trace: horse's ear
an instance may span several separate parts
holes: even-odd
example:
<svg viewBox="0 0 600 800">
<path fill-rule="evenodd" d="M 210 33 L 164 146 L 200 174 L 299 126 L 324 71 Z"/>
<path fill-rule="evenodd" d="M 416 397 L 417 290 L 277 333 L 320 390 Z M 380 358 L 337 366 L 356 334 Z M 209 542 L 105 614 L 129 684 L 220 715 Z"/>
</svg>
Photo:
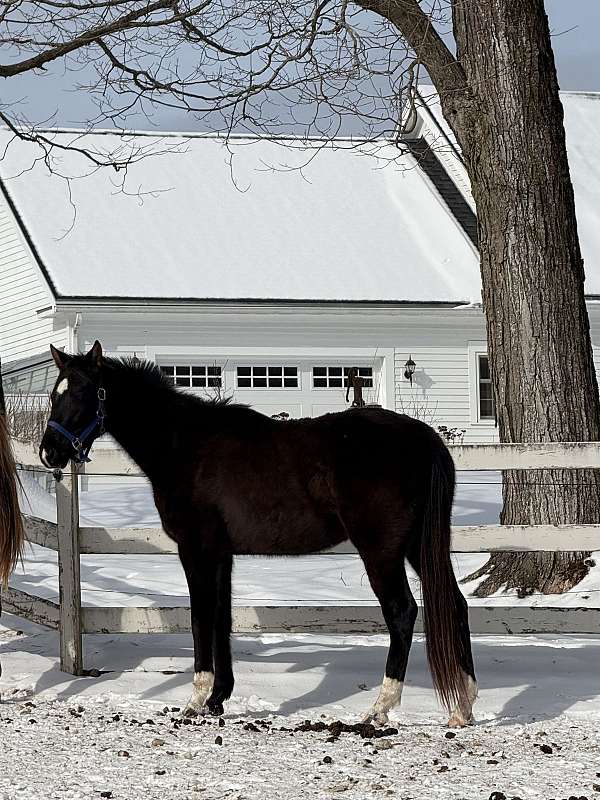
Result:
<svg viewBox="0 0 600 800">
<path fill-rule="evenodd" d="M 103 356 L 102 347 L 99 341 L 96 340 L 90 351 L 86 354 L 86 358 L 94 367 L 100 368 L 102 364 Z"/>
<path fill-rule="evenodd" d="M 57 367 L 60 371 L 64 370 L 68 365 L 72 359 L 72 356 L 69 355 L 55 347 L 51 343 L 50 347 L 50 351 L 53 359 Z"/>
</svg>

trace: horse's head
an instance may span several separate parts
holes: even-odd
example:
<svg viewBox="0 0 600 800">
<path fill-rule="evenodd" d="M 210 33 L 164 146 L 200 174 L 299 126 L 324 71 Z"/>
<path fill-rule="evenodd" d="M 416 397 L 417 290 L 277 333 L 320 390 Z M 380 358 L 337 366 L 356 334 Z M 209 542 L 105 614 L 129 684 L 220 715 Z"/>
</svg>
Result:
<svg viewBox="0 0 600 800">
<path fill-rule="evenodd" d="M 51 394 L 51 411 L 49 421 L 41 442 L 39 451 L 40 459 L 46 467 L 63 469 L 71 458 L 79 462 L 86 460 L 88 450 L 95 438 L 103 432 L 104 406 L 104 390 L 101 383 L 102 349 L 101 344 L 97 341 L 86 355 L 71 356 L 51 346 L 51 353 L 59 371 L 58 378 Z"/>
</svg>

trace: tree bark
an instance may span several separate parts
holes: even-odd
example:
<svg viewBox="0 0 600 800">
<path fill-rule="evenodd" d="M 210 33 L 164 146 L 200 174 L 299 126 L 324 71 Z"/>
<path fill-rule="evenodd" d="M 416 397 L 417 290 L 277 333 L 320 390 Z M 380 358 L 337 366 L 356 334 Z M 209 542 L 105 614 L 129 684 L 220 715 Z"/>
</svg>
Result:
<svg viewBox="0 0 600 800">
<path fill-rule="evenodd" d="M 370 0 L 368 7 L 394 22 L 423 62 L 439 92 L 442 110 L 461 146 L 477 210 L 483 296 L 490 361 L 500 438 L 502 442 L 600 441 L 600 406 L 584 292 L 584 271 L 579 242 L 557 77 L 543 0 L 453 0 L 453 27 L 458 52 L 452 67 L 437 34 L 424 26 L 425 13 L 415 0 Z M 551 470 L 534 472 L 512 471 L 504 473 L 502 524 L 593 523 L 600 521 L 600 472 L 596 470 Z M 586 554 L 496 554 L 474 577 L 487 576 L 475 593 L 484 596 L 502 587 L 517 588 L 520 594 L 565 591 L 587 574 Z"/>
<path fill-rule="evenodd" d="M 488 344 L 500 438 L 503 442 L 587 441 L 600 439 L 600 406 L 584 292 L 584 271 L 578 237 L 574 198 L 567 157 L 562 111 L 548 23 L 542 0 L 473 0 L 454 5 L 454 28 L 458 52 L 477 111 L 456 131 L 467 163 L 478 213 L 483 299 L 486 316 Z M 600 520 L 600 474 L 597 470 L 508 471 L 503 474 L 503 524 L 590 523 Z M 488 575 L 475 593 L 484 596 L 503 586 L 517 588 L 521 595 L 535 591 L 560 592 L 580 581 L 586 573 L 585 554 L 499 554 L 492 557 L 484 570 Z"/>
<path fill-rule="evenodd" d="M 2 366 L 2 362 L 0 357 L 0 414 L 5 415 L 6 413 L 6 407 L 4 391 L 3 385 Z"/>
</svg>

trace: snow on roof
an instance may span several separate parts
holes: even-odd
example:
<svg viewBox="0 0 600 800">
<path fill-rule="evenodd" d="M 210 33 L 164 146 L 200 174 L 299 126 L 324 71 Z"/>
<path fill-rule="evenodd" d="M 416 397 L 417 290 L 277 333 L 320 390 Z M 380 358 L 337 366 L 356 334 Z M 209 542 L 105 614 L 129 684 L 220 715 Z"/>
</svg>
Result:
<svg viewBox="0 0 600 800">
<path fill-rule="evenodd" d="M 565 127 L 569 164 L 574 188 L 578 228 L 586 274 L 585 293 L 596 295 L 600 294 L 600 228 L 599 221 L 600 197 L 600 94 L 588 93 L 565 92 L 560 94 L 565 114 Z"/>
<path fill-rule="evenodd" d="M 453 132 L 442 113 L 439 96 L 435 87 L 429 84 L 419 83 L 417 87 L 417 110 L 421 112 L 421 116 L 427 120 L 431 133 L 434 138 L 430 143 L 435 149 L 456 154 L 460 154 L 460 147 Z"/>
<path fill-rule="evenodd" d="M 78 153 L 53 151 L 53 175 L 31 145 L 12 139 L 6 130 L 0 136 L 8 150 L 0 165 L 2 181 L 41 261 L 59 295 L 171 298 L 384 301 L 478 301 L 480 296 L 478 260 L 474 250 L 436 192 L 410 155 L 400 157 L 390 144 L 354 146 L 347 140 L 338 148 L 320 141 L 273 141 L 262 139 L 235 139 L 227 145 L 222 138 L 206 135 L 149 137 L 138 133 L 123 137 L 113 133 L 53 133 L 59 143 L 110 151 L 122 146 L 154 150 L 156 154 L 133 163 L 127 170 L 125 192 L 119 188 L 124 173 L 94 168 Z M 66 182 L 61 176 L 87 176 Z"/>
<path fill-rule="evenodd" d="M 600 295 L 600 226 L 598 222 L 598 212 L 600 205 L 600 93 L 576 92 L 561 92 L 569 162 L 575 195 L 577 220 L 586 273 L 585 291 L 589 295 Z M 451 159 L 451 150 L 460 148 L 449 126 L 442 115 L 439 98 L 433 86 L 420 84 L 417 89 L 427 108 L 420 110 L 422 119 L 428 127 L 437 129 L 438 139 L 434 140 L 435 132 L 424 135 L 430 145 L 442 160 L 459 188 L 464 191 L 464 182 L 455 178 L 461 177 L 457 158 Z M 468 201 L 471 195 L 467 191 L 464 195 Z"/>
<path fill-rule="evenodd" d="M 462 158 L 461 150 L 455 135 L 443 116 L 439 96 L 435 88 L 431 85 L 420 83 L 417 87 L 416 109 L 419 122 L 417 129 L 444 167 L 448 175 L 460 191 L 466 202 L 475 213 L 475 205 L 471 192 L 470 182 Z"/>
</svg>

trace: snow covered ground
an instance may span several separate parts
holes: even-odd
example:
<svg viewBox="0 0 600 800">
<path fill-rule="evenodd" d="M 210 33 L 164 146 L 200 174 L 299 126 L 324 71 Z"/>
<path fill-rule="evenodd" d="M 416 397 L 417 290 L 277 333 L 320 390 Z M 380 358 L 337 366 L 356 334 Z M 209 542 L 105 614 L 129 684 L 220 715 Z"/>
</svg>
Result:
<svg viewBox="0 0 600 800">
<path fill-rule="evenodd" d="M 2 662 L 0 718 L 0 796 L 1 800 L 53 798 L 76 800 L 104 797 L 126 800 L 182 799 L 345 798 L 398 797 L 406 800 L 516 798 L 529 799 L 592 798 L 600 792 L 600 739 L 596 733 L 600 710 L 600 636 L 475 636 L 474 652 L 481 688 L 474 727 L 447 738 L 446 718 L 433 696 L 421 637 L 415 637 L 401 710 L 392 714 L 393 731 L 380 738 L 363 729 L 364 738 L 353 732 L 295 730 L 303 721 L 356 723 L 375 698 L 386 658 L 386 636 L 267 635 L 232 639 L 236 687 L 221 727 L 214 719 L 183 725 L 178 709 L 187 701 L 192 677 L 192 636 L 87 635 L 84 642 L 86 668 L 99 670 L 99 677 L 72 678 L 59 670 L 57 633 L 5 614 L 0 624 L 0 655 Z M 351 555 L 290 559 L 237 559 L 234 592 L 236 603 L 336 603 L 375 602 L 359 560 Z M 89 605 L 188 604 L 184 578 L 175 556 L 86 556 L 82 558 L 83 602 Z M 157 524 L 147 490 L 141 483 L 127 487 L 102 486 L 82 494 L 82 522 L 117 525 Z M 496 521 L 500 502 L 498 476 L 470 474 L 459 490 L 454 518 L 464 524 Z M 57 599 L 56 553 L 33 546 L 12 583 L 30 592 Z M 600 572 L 595 568 L 576 592 L 562 596 L 524 601 L 577 605 L 597 603 Z M 30 513 L 52 519 L 53 499 L 27 480 Z M 459 575 L 483 562 L 484 555 L 455 558 Z M 507 603 L 506 595 L 486 601 Z"/>
<path fill-rule="evenodd" d="M 3 800 L 52 798 L 89 799 L 103 796 L 123 800 L 198 798 L 244 800 L 271 798 L 349 798 L 391 797 L 431 800 L 435 798 L 488 798 L 495 792 L 525 800 L 596 796 L 594 785 L 599 786 L 600 748 L 596 722 L 600 716 L 600 680 L 596 674 L 600 656 L 600 637 L 474 637 L 474 652 L 481 684 L 475 726 L 451 738 L 432 691 L 420 636 L 413 646 L 401 712 L 393 713 L 390 725 L 398 731 L 381 738 L 344 733 L 330 742 L 332 731 L 291 731 L 305 720 L 328 723 L 339 720 L 354 724 L 374 699 L 386 653 L 386 636 L 288 636 L 233 637 L 236 685 L 221 728 L 215 720 L 182 725 L 179 710 L 187 700 L 191 678 L 191 640 L 189 636 L 86 636 L 87 664 L 103 671 L 99 678 L 74 678 L 59 671 L 57 634 L 5 614 L 0 631 L 4 674 L 2 679 L 0 796 Z"/>
</svg>

